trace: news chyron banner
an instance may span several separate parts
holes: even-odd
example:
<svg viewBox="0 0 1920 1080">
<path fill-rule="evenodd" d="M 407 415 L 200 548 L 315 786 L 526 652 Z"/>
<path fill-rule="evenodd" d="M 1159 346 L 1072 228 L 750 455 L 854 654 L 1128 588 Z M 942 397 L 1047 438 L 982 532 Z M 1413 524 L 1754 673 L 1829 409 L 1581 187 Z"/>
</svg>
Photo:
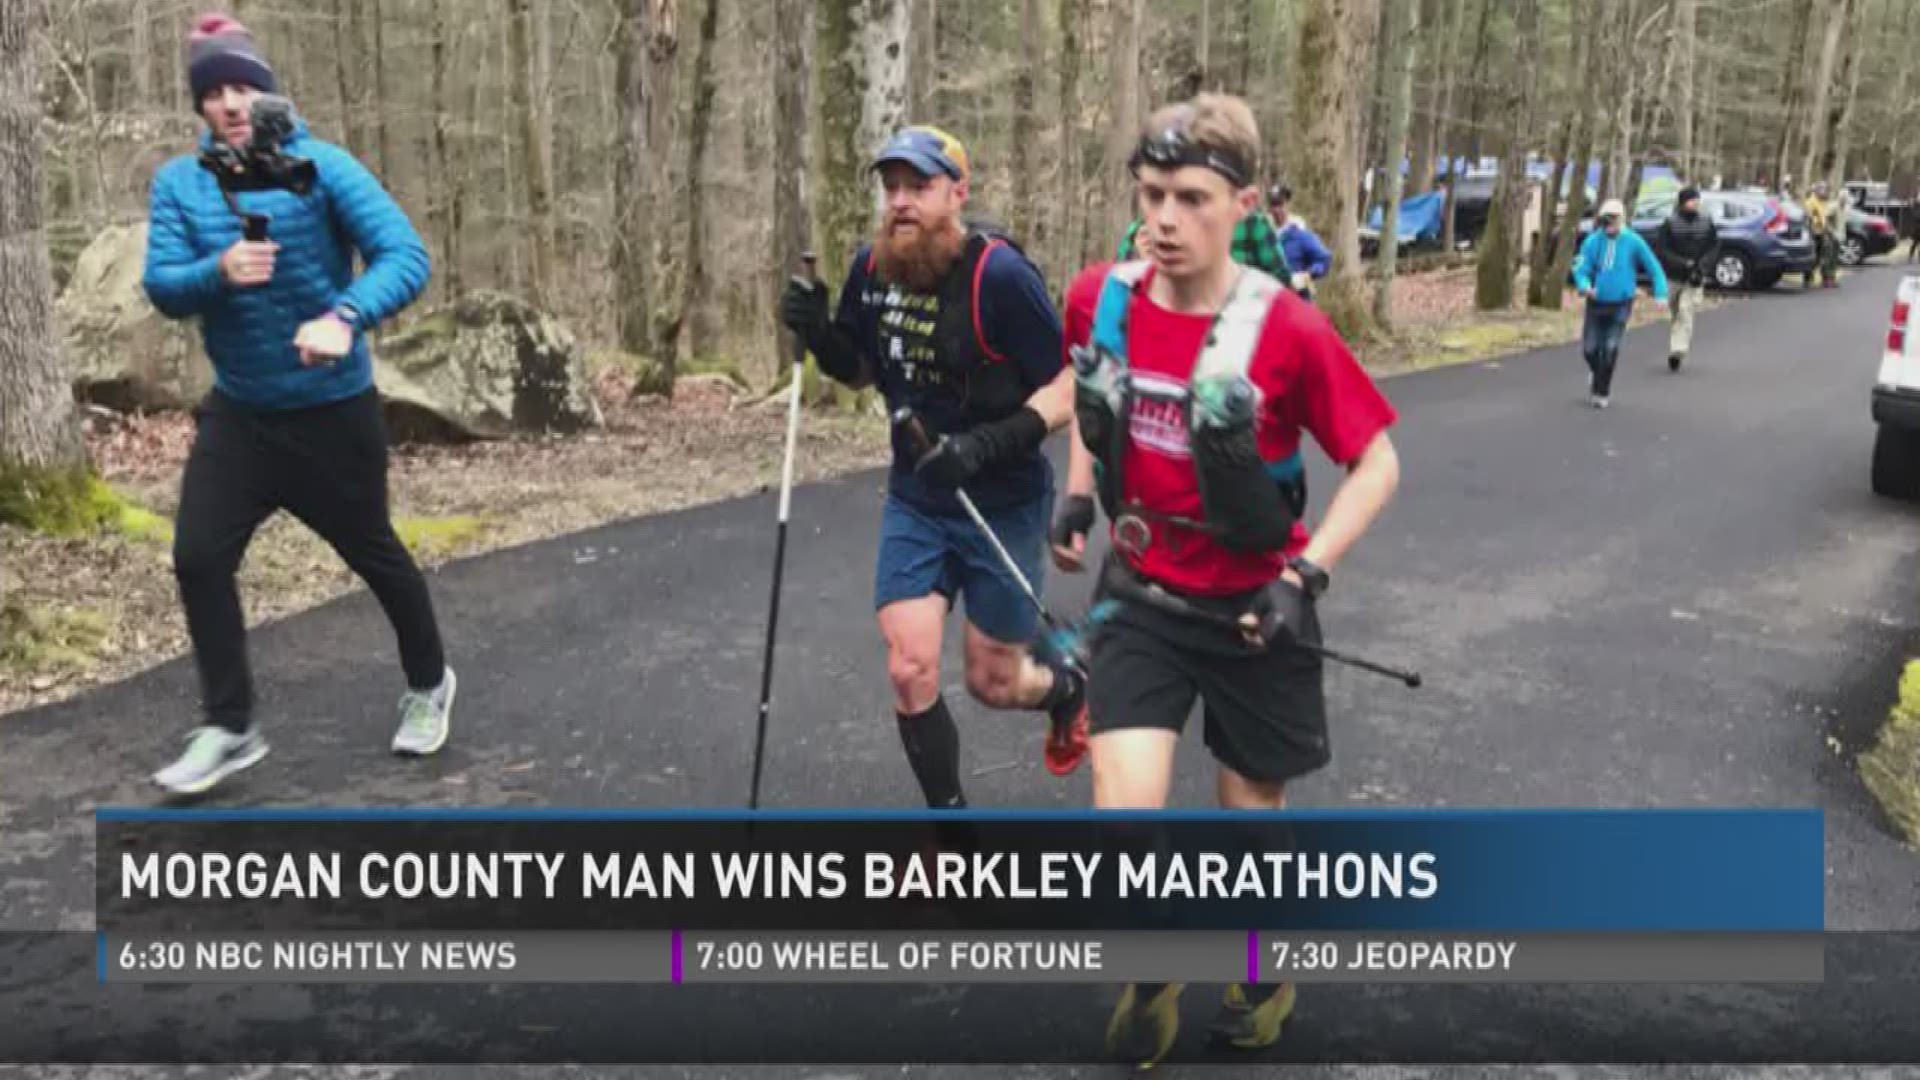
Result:
<svg viewBox="0 0 1920 1080">
<path fill-rule="evenodd" d="M 614 812 L 472 810 L 100 811 L 97 815 L 98 978 L 106 983 L 434 983 L 1819 982 L 1824 977 L 1824 829 L 1819 811 L 1441 811 L 1232 813 Z"/>
</svg>

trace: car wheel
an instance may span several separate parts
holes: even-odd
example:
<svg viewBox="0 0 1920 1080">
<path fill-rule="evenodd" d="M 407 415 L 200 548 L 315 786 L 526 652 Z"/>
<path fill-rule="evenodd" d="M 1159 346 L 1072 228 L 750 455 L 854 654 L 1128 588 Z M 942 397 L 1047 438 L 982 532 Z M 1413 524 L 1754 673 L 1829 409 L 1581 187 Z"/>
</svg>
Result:
<svg viewBox="0 0 1920 1080">
<path fill-rule="evenodd" d="M 1715 262 L 1713 270 L 1714 280 L 1719 287 L 1726 290 L 1739 290 L 1749 286 L 1751 275 L 1750 265 L 1745 255 L 1736 251 L 1731 251 L 1722 254 Z"/>
<path fill-rule="evenodd" d="M 1920 500 L 1920 432 L 1883 423 L 1878 426 L 1871 464 L 1871 483 L 1874 493 L 1883 497 L 1907 501 Z"/>
<path fill-rule="evenodd" d="M 1842 242 L 1838 255 L 1839 262 L 1843 265 L 1851 267 L 1859 265 L 1865 259 L 1864 246 L 1857 237 L 1849 236 Z"/>
</svg>

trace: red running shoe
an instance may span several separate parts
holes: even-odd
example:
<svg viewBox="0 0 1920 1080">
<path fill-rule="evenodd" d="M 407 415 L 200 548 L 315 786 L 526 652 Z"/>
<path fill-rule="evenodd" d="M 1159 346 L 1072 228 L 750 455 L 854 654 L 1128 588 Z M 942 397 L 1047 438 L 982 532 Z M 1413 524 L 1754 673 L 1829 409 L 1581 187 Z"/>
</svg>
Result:
<svg viewBox="0 0 1920 1080">
<path fill-rule="evenodd" d="M 1090 732 L 1090 723 L 1087 707 L 1084 700 L 1067 723 L 1051 723 L 1043 751 L 1044 762 L 1048 770 L 1056 776 L 1067 777 L 1077 769 L 1088 753 Z"/>
</svg>

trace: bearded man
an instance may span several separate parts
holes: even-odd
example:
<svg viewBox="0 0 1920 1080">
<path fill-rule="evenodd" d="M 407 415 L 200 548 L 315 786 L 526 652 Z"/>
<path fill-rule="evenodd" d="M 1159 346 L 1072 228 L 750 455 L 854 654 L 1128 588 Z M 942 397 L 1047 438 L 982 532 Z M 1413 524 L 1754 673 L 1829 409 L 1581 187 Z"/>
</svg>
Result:
<svg viewBox="0 0 1920 1080">
<path fill-rule="evenodd" d="M 900 738 L 929 808 L 963 808 L 958 728 L 942 695 L 939 669 L 945 621 L 957 598 L 965 600 L 965 680 L 972 696 L 992 708 L 1044 711 L 1051 721 L 1043 753 L 1049 768 L 1060 776 L 1072 772 L 1086 752 L 1084 681 L 1064 662 L 1036 657 L 1037 611 L 993 548 L 995 537 L 1038 590 L 1054 496 L 1053 468 L 1040 449 L 1048 434 L 1071 422 L 1074 376 L 1063 360 L 1060 321 L 1040 272 L 1009 239 L 962 223 L 970 179 L 967 153 L 958 139 L 936 127 L 913 126 L 896 133 L 870 164 L 884 191 L 882 220 L 872 238 L 854 254 L 833 316 L 825 284 L 794 278 L 782 298 L 782 319 L 802 339 L 823 373 L 852 388 L 876 387 L 893 417 L 909 411 L 931 444 L 920 446 L 905 425 L 896 425 L 876 566 L 874 603 L 886 648 Z M 995 534 L 984 535 L 958 501 L 963 489 Z"/>
</svg>

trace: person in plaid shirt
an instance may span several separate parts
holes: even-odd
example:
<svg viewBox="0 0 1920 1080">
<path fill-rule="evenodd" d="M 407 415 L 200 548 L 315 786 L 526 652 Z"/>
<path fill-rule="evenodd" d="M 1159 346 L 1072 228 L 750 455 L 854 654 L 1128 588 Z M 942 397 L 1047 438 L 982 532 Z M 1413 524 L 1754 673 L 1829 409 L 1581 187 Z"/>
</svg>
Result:
<svg viewBox="0 0 1920 1080">
<path fill-rule="evenodd" d="M 1230 250 L 1230 258 L 1237 263 L 1258 269 L 1284 282 L 1291 280 L 1291 268 L 1272 223 L 1264 213 L 1257 210 L 1241 220 L 1235 228 Z M 1147 255 L 1135 248 L 1142 223 L 1137 217 L 1130 225 L 1123 237 L 1117 253 L 1118 259 L 1143 258 Z"/>
</svg>

